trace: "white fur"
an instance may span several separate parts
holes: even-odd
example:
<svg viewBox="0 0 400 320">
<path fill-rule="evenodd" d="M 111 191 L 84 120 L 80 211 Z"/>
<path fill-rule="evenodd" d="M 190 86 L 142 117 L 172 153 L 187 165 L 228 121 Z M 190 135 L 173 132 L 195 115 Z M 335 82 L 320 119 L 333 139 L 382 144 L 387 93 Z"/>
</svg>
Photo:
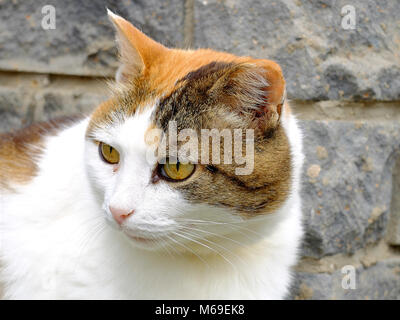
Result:
<svg viewBox="0 0 400 320">
<path fill-rule="evenodd" d="M 283 299 L 287 293 L 291 278 L 290 268 L 296 261 L 298 248 L 302 234 L 299 189 L 300 172 L 303 160 L 301 133 L 292 115 L 282 116 L 282 122 L 289 139 L 292 151 L 294 172 L 291 194 L 280 210 L 273 214 L 246 220 L 228 210 L 190 203 L 163 181 L 150 185 L 151 167 L 145 159 L 146 147 L 143 138 L 149 123 L 150 111 L 127 119 L 123 119 L 115 126 L 96 130 L 96 137 L 118 149 L 121 154 L 121 166 L 116 173 L 100 159 L 96 145 L 84 138 L 88 119 L 52 137 L 46 138 L 44 151 L 39 163 L 39 174 L 26 186 L 15 185 L 16 192 L 2 191 L 0 202 L 0 226 L 1 236 L 0 263 L 3 267 L 0 274 L 6 298 L 105 299 Z M 108 213 L 110 204 L 136 211 L 127 221 L 122 232 Z M 210 248 L 185 239 L 189 234 L 173 235 L 184 225 L 193 229 L 197 240 Z M 127 234 L 143 237 L 163 237 L 161 244 L 134 242 Z M 191 225 L 185 219 L 216 221 L 216 223 Z M 211 234 L 218 234 L 212 240 Z"/>
</svg>

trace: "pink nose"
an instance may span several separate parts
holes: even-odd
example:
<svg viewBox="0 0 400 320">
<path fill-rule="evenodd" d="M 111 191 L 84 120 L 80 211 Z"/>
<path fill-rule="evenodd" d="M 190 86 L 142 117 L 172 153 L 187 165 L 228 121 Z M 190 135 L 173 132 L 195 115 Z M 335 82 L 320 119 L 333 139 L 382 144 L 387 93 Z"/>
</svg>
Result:
<svg viewBox="0 0 400 320">
<path fill-rule="evenodd" d="M 129 216 L 130 216 L 134 213 L 134 209 L 129 212 L 126 210 L 118 208 L 115 208 L 110 206 L 109 208 L 111 213 L 113 217 L 120 226 Z"/>
</svg>

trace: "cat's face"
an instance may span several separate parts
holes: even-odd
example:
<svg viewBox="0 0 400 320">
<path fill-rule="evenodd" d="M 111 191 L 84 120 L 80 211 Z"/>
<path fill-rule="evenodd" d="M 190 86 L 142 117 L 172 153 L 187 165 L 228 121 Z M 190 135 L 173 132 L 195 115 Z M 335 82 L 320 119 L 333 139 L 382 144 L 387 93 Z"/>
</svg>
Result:
<svg viewBox="0 0 400 320">
<path fill-rule="evenodd" d="M 122 66 L 117 73 L 117 88 L 112 99 L 102 104 L 93 114 L 87 132 L 86 162 L 89 178 L 98 194 L 107 219 L 120 229 L 138 246 L 155 249 L 173 244 L 179 250 L 207 246 L 208 239 L 224 237 L 234 232 L 240 232 L 239 225 L 256 221 L 257 217 L 272 213 L 281 207 L 290 193 L 291 181 L 291 158 L 288 140 L 284 130 L 280 124 L 284 91 L 284 82 L 279 66 L 269 60 L 259 60 L 206 50 L 189 51 L 168 49 L 148 38 L 121 17 L 109 14 L 117 30 Z M 212 130 L 223 137 L 220 143 L 205 145 L 204 129 Z M 182 138 L 182 133 L 189 133 L 193 139 Z M 181 153 L 183 146 L 190 147 Z M 204 156 L 206 149 L 209 156 Z"/>
</svg>

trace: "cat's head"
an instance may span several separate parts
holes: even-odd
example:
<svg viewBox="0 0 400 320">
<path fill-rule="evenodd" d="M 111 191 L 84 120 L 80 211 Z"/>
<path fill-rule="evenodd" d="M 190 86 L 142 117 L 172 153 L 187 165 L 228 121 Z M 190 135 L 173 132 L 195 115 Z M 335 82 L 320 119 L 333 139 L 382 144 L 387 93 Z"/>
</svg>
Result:
<svg viewBox="0 0 400 320">
<path fill-rule="evenodd" d="M 106 217 L 119 228 L 139 246 L 147 248 L 160 248 L 164 245 L 172 245 L 180 250 L 207 247 L 233 233 L 247 233 L 245 225 L 262 217 L 272 215 L 285 203 L 291 191 L 292 162 L 288 138 L 281 123 L 285 116 L 284 106 L 285 84 L 280 67 L 272 61 L 232 55 L 207 49 L 193 50 L 169 49 L 149 38 L 121 17 L 109 12 L 109 16 L 116 29 L 121 65 L 117 73 L 114 94 L 112 98 L 98 107 L 92 115 L 87 131 L 87 170 L 94 188 L 100 197 Z M 207 135 L 222 135 L 220 142 L 212 144 Z"/>
</svg>

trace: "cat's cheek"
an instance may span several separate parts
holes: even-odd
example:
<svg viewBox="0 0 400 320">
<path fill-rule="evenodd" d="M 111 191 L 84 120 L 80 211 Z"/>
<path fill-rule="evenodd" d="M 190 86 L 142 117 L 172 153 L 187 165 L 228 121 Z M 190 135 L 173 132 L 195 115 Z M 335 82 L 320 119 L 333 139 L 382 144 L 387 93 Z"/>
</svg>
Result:
<svg viewBox="0 0 400 320">
<path fill-rule="evenodd" d="M 119 165 L 110 165 L 103 162 L 98 156 L 97 147 L 91 143 L 87 145 L 85 156 L 85 163 L 86 173 L 90 183 L 91 187 L 94 192 L 96 199 L 101 210 L 98 215 L 103 215 L 107 222 L 113 225 L 115 221 L 112 218 L 111 214 L 107 211 L 109 206 L 109 200 L 113 192 L 116 183 L 119 167 Z"/>
</svg>

